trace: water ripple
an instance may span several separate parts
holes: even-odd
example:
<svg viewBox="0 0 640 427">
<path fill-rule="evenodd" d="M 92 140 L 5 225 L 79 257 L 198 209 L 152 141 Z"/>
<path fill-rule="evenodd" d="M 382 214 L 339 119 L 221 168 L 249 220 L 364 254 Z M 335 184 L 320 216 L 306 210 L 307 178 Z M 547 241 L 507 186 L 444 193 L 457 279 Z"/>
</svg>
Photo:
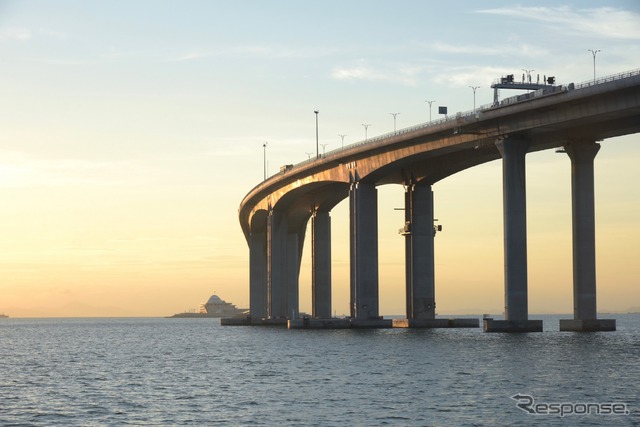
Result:
<svg viewBox="0 0 640 427">
<path fill-rule="evenodd" d="M 224 328 L 206 319 L 13 319 L 0 323 L 0 425 L 68 426 L 119 425 L 209 425 L 232 426 L 242 425 L 291 426 L 378 425 L 461 426 L 526 425 L 535 421 L 547 425 L 640 425 L 637 382 L 640 378 L 640 316 L 621 316 L 617 333 L 576 334 L 558 332 L 556 317 L 545 318 L 545 334 L 485 334 L 477 330 L 456 330 L 290 331 L 274 328 Z M 632 410 L 631 416 L 533 417 L 518 409 L 510 397 L 517 393 L 531 394 L 539 402 L 623 402 Z"/>
</svg>

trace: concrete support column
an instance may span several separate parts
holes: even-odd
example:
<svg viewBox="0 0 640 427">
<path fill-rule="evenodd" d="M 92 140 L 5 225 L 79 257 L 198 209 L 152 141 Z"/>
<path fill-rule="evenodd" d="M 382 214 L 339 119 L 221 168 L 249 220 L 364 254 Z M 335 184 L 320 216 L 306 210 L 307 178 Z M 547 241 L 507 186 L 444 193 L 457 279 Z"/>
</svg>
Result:
<svg viewBox="0 0 640 427">
<path fill-rule="evenodd" d="M 525 156 L 528 149 L 528 141 L 523 138 L 512 137 L 496 143 L 503 159 L 503 201 L 504 245 L 505 305 L 505 320 L 528 320 L 528 302 L 527 285 L 528 281 L 527 260 L 526 198 Z"/>
<path fill-rule="evenodd" d="M 331 318 L 331 220 L 329 212 L 316 211 L 313 213 L 312 220 L 312 317 L 326 319 Z"/>
<path fill-rule="evenodd" d="M 287 217 L 286 213 L 274 209 L 270 213 L 267 226 L 268 280 L 268 318 L 287 318 L 287 259 L 288 255 L 286 249 L 288 237 Z"/>
<path fill-rule="evenodd" d="M 561 330 L 615 330 L 615 320 L 605 319 L 597 322 L 596 293 L 595 219 L 594 174 L 594 160 L 600 148 L 600 144 L 590 141 L 568 145 L 564 148 L 571 160 L 572 200 L 573 258 L 574 322 L 561 320 L 560 324 Z"/>
<path fill-rule="evenodd" d="M 413 184 L 408 186 L 405 196 L 405 209 L 406 263 L 407 315 L 407 319 L 435 319 L 435 283 L 434 260 L 434 231 L 433 194 L 431 185 L 417 185 Z"/>
<path fill-rule="evenodd" d="M 262 319 L 268 317 L 267 300 L 267 238 L 265 230 L 261 232 L 252 232 L 250 238 L 250 308 L 250 314 L 252 319 Z"/>
<path fill-rule="evenodd" d="M 597 318 L 596 309 L 596 270 L 595 247 L 595 212 L 594 189 L 594 159 L 600 148 L 599 143 L 584 143 L 567 145 L 566 151 L 571 160 L 572 200 L 573 254 L 574 319 L 593 319 Z"/>
<path fill-rule="evenodd" d="M 413 195 L 413 184 L 408 184 L 405 189 L 404 211 L 405 215 L 405 222 L 403 230 L 401 230 L 405 237 L 405 272 L 406 282 L 405 287 L 406 313 L 407 319 L 412 319 L 413 307 L 413 263 L 411 262 L 412 244 L 411 235 L 410 235 L 412 223 L 411 206 L 411 202 Z"/>
<path fill-rule="evenodd" d="M 298 234 L 295 232 L 288 232 L 287 234 L 285 267 L 286 269 L 286 289 L 285 316 L 288 318 L 297 318 L 299 314 L 299 272 L 300 262 L 299 257 L 300 251 Z"/>
<path fill-rule="evenodd" d="M 485 320 L 485 331 L 492 332 L 531 332 L 542 331 L 542 321 L 528 321 L 528 293 L 526 204 L 526 189 L 525 158 L 529 145 L 528 139 L 517 136 L 513 136 L 495 143 L 502 156 L 503 176 L 503 211 L 504 233 L 504 265 L 505 287 L 505 321 Z"/>
<path fill-rule="evenodd" d="M 378 249 L 377 216 L 377 190 L 373 184 L 353 183 L 349 191 L 350 214 L 350 256 L 351 276 L 350 280 L 351 300 L 351 318 L 357 320 L 371 320 L 379 318 L 378 283 Z"/>
</svg>

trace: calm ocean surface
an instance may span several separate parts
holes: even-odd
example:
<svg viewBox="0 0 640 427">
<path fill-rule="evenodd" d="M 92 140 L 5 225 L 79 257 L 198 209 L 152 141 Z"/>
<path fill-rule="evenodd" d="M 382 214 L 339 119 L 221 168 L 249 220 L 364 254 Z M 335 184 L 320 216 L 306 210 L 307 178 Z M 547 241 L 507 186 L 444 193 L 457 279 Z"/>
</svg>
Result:
<svg viewBox="0 0 640 427">
<path fill-rule="evenodd" d="M 402 330 L 336 330 L 316 331 L 250 327 L 220 327 L 218 319 L 0 319 L 0 425 L 74 426 L 115 425 L 236 425 L 297 426 L 388 425 L 395 426 L 602 425 L 623 426 L 640 425 L 640 315 L 615 315 L 619 331 L 587 334 L 558 332 L 558 316 L 530 316 L 544 319 L 545 333 L 524 334 L 487 334 L 478 329 Z M 531 415 L 517 407 L 512 395 L 531 395 L 537 403 L 626 403 L 630 415 Z"/>
</svg>

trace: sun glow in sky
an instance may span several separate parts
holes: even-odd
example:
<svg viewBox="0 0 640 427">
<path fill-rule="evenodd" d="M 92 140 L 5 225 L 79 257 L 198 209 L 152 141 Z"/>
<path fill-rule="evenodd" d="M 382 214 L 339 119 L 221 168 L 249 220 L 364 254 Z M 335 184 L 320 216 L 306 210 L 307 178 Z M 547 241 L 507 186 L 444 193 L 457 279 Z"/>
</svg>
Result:
<svg viewBox="0 0 640 427">
<path fill-rule="evenodd" d="M 505 74 L 554 75 L 560 85 L 593 79 L 595 49 L 597 77 L 640 68 L 640 3 L 634 0 L 562 2 L 363 0 L 311 2 L 283 0 L 265 1 L 14 1 L 0 0 L 0 311 L 15 316 L 162 316 L 196 307 L 214 293 L 240 306 L 248 306 L 249 251 L 236 216 L 240 200 L 263 178 L 263 143 L 267 141 L 268 173 L 276 173 L 280 165 L 300 162 L 315 151 L 315 108 L 320 110 L 320 141 L 328 150 L 348 144 L 364 139 L 363 123 L 369 124 L 368 137 L 392 131 L 395 112 L 398 129 L 429 121 L 429 100 L 435 101 L 431 113 L 436 120 L 438 105 L 447 105 L 450 112 L 472 110 L 475 85 L 477 106 L 492 102 L 491 82 Z M 502 194 L 500 162 L 491 162 L 435 183 L 435 214 L 445 230 L 436 237 L 436 291 L 439 313 L 502 313 L 503 302 Z M 596 220 L 598 309 L 623 311 L 640 305 L 640 168 L 640 134 L 603 141 L 596 162 Z M 570 169 L 568 156 L 550 151 L 527 155 L 529 312 L 572 312 Z M 403 187 L 379 187 L 380 305 L 382 314 L 404 313 L 404 244 L 397 231 L 403 222 Z M 348 313 L 348 211 L 344 201 L 333 210 L 333 307 L 337 314 Z M 306 243 L 301 274 L 300 309 L 310 311 L 310 254 Z"/>
</svg>

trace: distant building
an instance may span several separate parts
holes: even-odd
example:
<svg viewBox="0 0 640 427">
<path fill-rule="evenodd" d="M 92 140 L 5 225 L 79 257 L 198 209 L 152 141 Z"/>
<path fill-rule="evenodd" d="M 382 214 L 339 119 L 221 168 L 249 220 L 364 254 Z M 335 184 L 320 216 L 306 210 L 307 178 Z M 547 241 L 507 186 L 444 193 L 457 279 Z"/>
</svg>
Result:
<svg viewBox="0 0 640 427">
<path fill-rule="evenodd" d="M 248 315 L 248 309 L 239 309 L 234 304 L 226 302 L 216 295 L 214 293 L 205 304 L 201 304 L 200 307 L 199 312 L 185 312 L 176 314 L 170 317 L 211 317 L 215 318 L 226 317 L 239 317 Z"/>
<path fill-rule="evenodd" d="M 204 305 L 204 311 L 208 317 L 229 317 L 238 316 L 243 314 L 245 310 L 239 309 L 234 305 L 230 303 L 224 301 L 214 293 Z"/>
</svg>

